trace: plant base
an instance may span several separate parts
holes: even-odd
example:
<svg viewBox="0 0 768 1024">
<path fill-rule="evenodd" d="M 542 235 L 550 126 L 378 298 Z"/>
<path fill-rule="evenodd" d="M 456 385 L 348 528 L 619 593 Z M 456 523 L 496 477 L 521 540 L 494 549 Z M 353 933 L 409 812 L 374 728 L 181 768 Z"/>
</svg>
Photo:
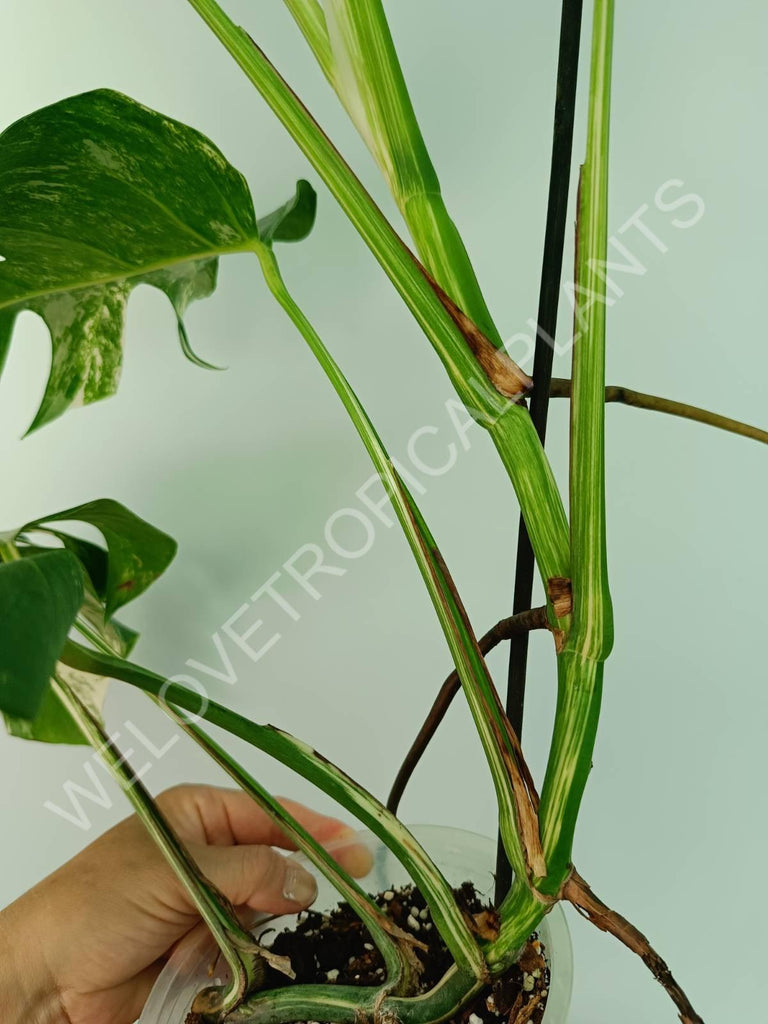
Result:
<svg viewBox="0 0 768 1024">
<path fill-rule="evenodd" d="M 528 944 L 517 966 L 457 1017 L 464 1024 L 479 1024 L 473 1015 L 485 1024 L 508 1024 L 565 1024 L 571 991 L 572 961 L 569 935 L 562 910 L 557 906 L 541 924 L 537 939 Z M 259 919 L 252 929 L 262 942 L 291 957 L 298 981 L 329 982 L 338 969 L 337 983 L 381 984 L 381 962 L 355 916 L 340 910 L 334 928 L 328 928 L 331 912 L 338 904 L 338 893 L 320 877 L 318 898 L 313 910 L 297 918 Z M 203 925 L 181 943 L 156 983 L 141 1018 L 140 1024 L 185 1024 L 194 996 L 203 988 L 226 981 L 226 968 L 216 956 L 216 948 Z M 428 989 L 442 974 L 449 963 L 429 919 L 420 917 L 425 903 L 415 892 L 403 868 L 387 849 L 369 832 L 360 832 L 351 842 L 366 844 L 371 852 L 373 868 L 360 882 L 367 891 L 381 894 L 380 903 L 389 905 L 398 924 L 428 946 L 431 954 L 423 980 Z M 495 841 L 469 832 L 436 826 L 418 826 L 411 829 L 452 885 L 458 888 L 468 879 L 472 882 L 469 912 L 481 914 L 492 898 L 494 886 Z M 526 984 L 524 973 L 533 979 L 533 989 L 526 993 Z M 284 986 L 288 979 L 274 975 L 274 985 Z M 416 919 L 417 930 L 408 925 L 408 917 Z M 519 1017 L 530 1004 L 530 1016 Z M 490 1009 L 486 1001 L 491 994 L 494 998 Z M 324 931 L 322 937 L 306 933 Z M 514 1005 L 521 990 L 524 998 Z M 527 998 L 540 995 L 535 1002 Z"/>
</svg>

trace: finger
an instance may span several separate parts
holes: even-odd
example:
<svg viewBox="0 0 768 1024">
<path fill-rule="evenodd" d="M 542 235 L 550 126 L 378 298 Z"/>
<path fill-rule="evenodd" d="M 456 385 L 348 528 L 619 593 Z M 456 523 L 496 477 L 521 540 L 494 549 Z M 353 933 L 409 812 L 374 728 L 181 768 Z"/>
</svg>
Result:
<svg viewBox="0 0 768 1024">
<path fill-rule="evenodd" d="M 158 802 L 184 840 L 228 847 L 237 844 L 265 844 L 293 850 L 296 846 L 253 800 L 249 795 L 239 790 L 205 786 L 184 785 L 167 791 L 158 798 Z M 320 814 L 294 801 L 281 800 L 282 804 L 315 839 L 324 844 L 349 837 L 354 834 L 354 829 L 335 818 Z"/>
<path fill-rule="evenodd" d="M 241 845 L 237 846 L 194 846 L 191 851 L 202 871 L 233 905 L 242 906 L 272 914 L 296 912 L 309 906 L 317 897 L 317 886 L 314 877 L 292 858 L 287 858 L 267 845 Z"/>
<path fill-rule="evenodd" d="M 321 814 L 297 802 L 280 797 L 281 805 L 322 845 L 329 849 L 336 861 L 353 877 L 363 877 L 372 869 L 373 863 L 371 854 L 367 847 L 356 840 L 356 830 L 338 819 Z M 295 842 L 265 815 L 245 792 L 232 790 L 221 790 L 224 795 L 230 833 L 238 843 L 263 843 L 289 850 L 296 850 Z M 254 823 L 254 811 L 265 819 Z"/>
<path fill-rule="evenodd" d="M 350 875 L 354 878 L 362 878 L 371 872 L 374 862 L 373 854 L 368 846 L 353 838 L 339 845 L 332 845 L 329 851 L 338 864 Z"/>
<path fill-rule="evenodd" d="M 225 805 L 230 829 L 237 843 L 262 843 L 290 850 L 296 850 L 295 842 L 258 807 L 248 794 L 237 790 L 225 790 Z M 338 819 L 319 813 L 291 799 L 278 798 L 281 805 L 316 841 L 325 844 L 354 836 L 355 830 Z"/>
</svg>

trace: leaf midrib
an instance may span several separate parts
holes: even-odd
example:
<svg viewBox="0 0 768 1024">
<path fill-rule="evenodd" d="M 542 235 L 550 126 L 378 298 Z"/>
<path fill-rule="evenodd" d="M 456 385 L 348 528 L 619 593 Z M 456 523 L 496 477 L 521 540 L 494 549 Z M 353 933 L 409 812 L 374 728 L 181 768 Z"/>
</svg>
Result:
<svg viewBox="0 0 768 1024">
<path fill-rule="evenodd" d="M 80 280 L 66 283 L 59 286 L 30 291 L 20 297 L 5 301 L 0 301 L 0 311 L 17 308 L 21 311 L 25 309 L 31 301 L 37 298 L 73 292 L 106 285 L 120 281 L 127 281 L 186 262 L 196 262 L 239 253 L 252 252 L 257 244 L 262 244 L 257 235 L 230 247 L 219 247 L 202 252 L 197 252 L 167 259 L 135 269 L 131 268 L 125 272 L 112 273 L 84 281 Z"/>
<path fill-rule="evenodd" d="M 11 227 L 0 222 L 0 237 L 5 238 L 14 234 L 26 237 L 38 237 L 44 239 L 50 239 L 62 242 L 71 247 L 84 249 L 97 254 L 110 260 L 114 259 L 113 255 L 105 250 L 78 239 L 74 239 L 45 230 L 39 230 L 23 228 Z M 14 264 L 13 258 L 2 261 L 7 263 Z"/>
<path fill-rule="evenodd" d="M 205 243 L 207 239 L 177 215 L 161 200 L 153 193 L 147 191 L 133 181 L 107 171 L 100 168 L 97 180 L 114 182 L 134 192 L 162 212 L 170 222 L 178 227 L 185 233 Z M 236 224 L 239 220 L 235 214 L 227 197 L 222 194 L 220 197 Z M 60 185 L 66 189 L 70 187 L 66 181 L 58 182 L 42 182 L 48 185 Z M 73 169 L 71 165 L 63 165 L 69 173 Z M 7 189 L 7 186 L 3 185 L 3 190 L 11 191 Z"/>
</svg>

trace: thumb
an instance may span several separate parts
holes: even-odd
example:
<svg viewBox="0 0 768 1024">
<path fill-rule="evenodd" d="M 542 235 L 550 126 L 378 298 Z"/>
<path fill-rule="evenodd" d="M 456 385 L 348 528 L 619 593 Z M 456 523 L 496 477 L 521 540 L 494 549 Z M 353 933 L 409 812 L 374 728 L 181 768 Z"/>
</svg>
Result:
<svg viewBox="0 0 768 1024">
<path fill-rule="evenodd" d="M 234 906 L 247 906 L 252 909 L 271 914 L 294 913 L 311 905 L 317 896 L 317 885 L 314 877 L 296 861 L 282 855 L 267 845 L 208 846 L 190 846 L 193 856 L 203 873 L 227 898 Z"/>
</svg>

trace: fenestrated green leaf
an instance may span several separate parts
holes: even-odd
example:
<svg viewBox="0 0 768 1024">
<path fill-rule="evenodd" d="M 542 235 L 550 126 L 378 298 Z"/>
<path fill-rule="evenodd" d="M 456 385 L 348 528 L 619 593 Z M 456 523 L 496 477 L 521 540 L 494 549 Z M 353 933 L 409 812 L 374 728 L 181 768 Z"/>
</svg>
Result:
<svg viewBox="0 0 768 1024">
<path fill-rule="evenodd" d="M 37 714 L 57 660 L 79 608 L 83 597 L 83 574 L 79 562 L 70 551 L 54 550 L 26 558 L 0 564 L 0 709 L 11 715 L 29 719 Z"/>
<path fill-rule="evenodd" d="M 113 91 L 98 90 L 66 99 L 22 118 L 0 135 L 0 340 L 0 369 L 18 311 L 29 309 L 43 317 L 51 334 L 53 355 L 48 385 L 31 430 L 53 419 L 74 404 L 85 404 L 115 393 L 120 372 L 125 306 L 133 286 L 149 282 L 168 294 L 179 319 L 184 352 L 193 357 L 181 318 L 190 301 L 209 295 L 215 286 L 218 255 L 249 250 L 259 235 L 248 184 L 204 135 Z M 276 220 L 265 219 L 275 241 L 303 237 L 312 222 L 306 220 L 307 200 L 302 198 Z"/>
<path fill-rule="evenodd" d="M 137 597 L 167 568 L 176 553 L 177 544 L 171 537 L 136 515 L 120 503 L 110 499 L 101 499 L 28 523 L 21 532 L 37 529 L 45 530 L 47 524 L 65 521 L 81 521 L 94 526 L 103 535 L 107 548 L 107 569 L 103 592 L 106 614 L 108 618 L 120 607 Z M 94 548 L 98 551 L 98 546 L 68 537 L 69 546 L 78 553 L 79 544 L 95 560 Z M 57 530 L 51 530 L 55 536 L 64 537 Z M 98 594 L 98 584 L 94 585 Z"/>
</svg>

